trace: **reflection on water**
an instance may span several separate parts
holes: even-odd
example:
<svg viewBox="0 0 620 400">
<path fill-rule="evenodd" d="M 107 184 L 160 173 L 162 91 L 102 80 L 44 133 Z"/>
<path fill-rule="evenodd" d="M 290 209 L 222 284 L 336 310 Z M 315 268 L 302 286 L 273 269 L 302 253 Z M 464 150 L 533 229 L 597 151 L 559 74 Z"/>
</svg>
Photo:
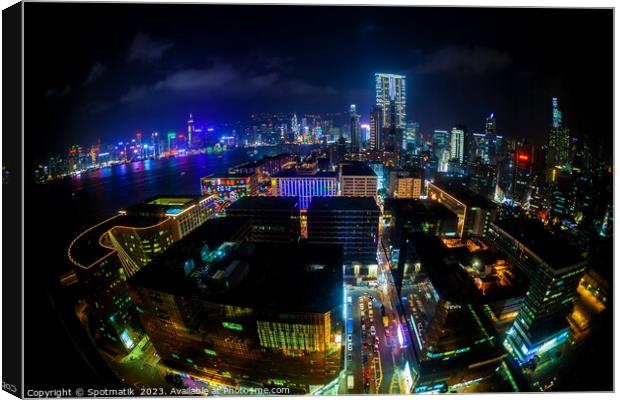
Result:
<svg viewBox="0 0 620 400">
<path fill-rule="evenodd" d="M 51 226 L 63 227 L 52 240 L 54 249 L 59 248 L 58 256 L 63 258 L 68 244 L 79 232 L 105 218 L 128 206 L 159 194 L 200 194 L 200 178 L 210 174 L 227 172 L 230 167 L 246 161 L 256 160 L 266 155 L 273 155 L 285 152 L 307 153 L 317 146 L 274 146 L 258 148 L 256 153 L 241 149 L 232 150 L 219 155 L 204 154 L 186 157 L 141 161 L 128 164 L 122 164 L 96 170 L 88 171 L 76 176 L 53 181 L 43 185 L 37 185 L 33 188 L 35 196 L 39 201 L 28 213 L 32 218 Z"/>
</svg>

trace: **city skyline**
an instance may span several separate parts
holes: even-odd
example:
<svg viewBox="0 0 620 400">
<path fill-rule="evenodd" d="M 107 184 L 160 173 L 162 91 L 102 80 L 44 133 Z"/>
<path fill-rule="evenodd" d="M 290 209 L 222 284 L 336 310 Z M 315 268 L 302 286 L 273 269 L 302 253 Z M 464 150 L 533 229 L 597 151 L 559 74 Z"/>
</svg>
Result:
<svg viewBox="0 0 620 400">
<path fill-rule="evenodd" d="M 419 122 L 423 133 L 463 124 L 474 130 L 482 130 L 483 117 L 493 111 L 498 117 L 498 134 L 525 138 L 543 143 L 552 117 L 547 104 L 552 97 L 561 98 L 565 124 L 578 134 L 591 136 L 607 144 L 611 125 L 611 83 L 604 72 L 607 45 L 611 46 L 604 14 L 593 10 L 570 10 L 476 9 L 442 10 L 409 6 L 400 11 L 382 7 L 370 13 L 365 8 L 354 8 L 358 17 L 352 29 L 344 30 L 340 18 L 350 7 L 278 7 L 277 18 L 259 7 L 196 6 L 196 13 L 174 8 L 168 13 L 165 5 L 150 5 L 137 16 L 135 5 L 118 5 L 124 9 L 114 32 L 96 28 L 108 20 L 105 7 L 90 4 L 82 18 L 72 18 L 80 5 L 65 13 L 41 4 L 31 7 L 32 26 L 45 27 L 50 12 L 58 14 L 58 26 L 46 37 L 25 31 L 29 46 L 26 76 L 26 113 L 38 116 L 30 122 L 31 134 L 40 138 L 31 150 L 37 161 L 49 156 L 49 149 L 59 152 L 72 143 L 114 142 L 115 138 L 140 131 L 167 130 L 179 126 L 189 113 L 210 123 L 233 123 L 257 112 L 346 113 L 350 104 L 355 104 L 363 122 L 368 122 L 374 98 L 373 83 L 375 72 L 388 72 L 407 76 L 407 120 Z M 321 30 L 316 30 L 311 37 L 301 36 L 295 22 L 318 15 L 325 21 Z M 518 38 L 506 34 L 527 14 L 529 31 Z M 590 29 L 577 40 L 572 25 L 576 20 L 589 22 Z M 238 11 L 244 23 L 228 30 L 221 27 Z M 91 26 L 79 39 L 69 35 L 84 20 Z M 384 22 L 391 20 L 419 21 L 410 28 Z M 106 50 L 96 53 L 89 49 L 98 40 L 106 41 Z M 289 44 L 281 43 L 277 34 L 282 28 L 291 34 Z M 245 38 L 260 25 L 261 37 L 244 44 Z M 458 22 L 467 27 L 468 35 L 449 35 L 458 32 Z M 78 62 L 69 62 L 72 54 L 85 48 Z M 71 21 L 72 29 L 59 28 L 68 17 Z M 48 56 L 51 42 L 57 57 Z M 437 34 L 437 26 L 446 26 L 445 33 Z M 431 40 L 425 32 L 435 32 Z M 596 57 L 601 63 L 588 62 Z M 577 60 L 570 55 L 579 52 Z"/>
<path fill-rule="evenodd" d="M 3 69 L 11 72 L 5 99 L 24 99 L 5 104 L 4 220 L 6 264 L 22 267 L 5 269 L 5 295 L 18 288 L 23 306 L 4 321 L 15 347 L 8 361 L 22 363 L 3 378 L 3 389 L 28 397 L 88 395 L 368 395 L 446 393 L 613 391 L 614 197 L 612 52 L 613 9 L 137 4 L 21 3 L 3 11 L 3 22 L 17 18 L 5 31 L 23 35 L 5 54 Z"/>
</svg>

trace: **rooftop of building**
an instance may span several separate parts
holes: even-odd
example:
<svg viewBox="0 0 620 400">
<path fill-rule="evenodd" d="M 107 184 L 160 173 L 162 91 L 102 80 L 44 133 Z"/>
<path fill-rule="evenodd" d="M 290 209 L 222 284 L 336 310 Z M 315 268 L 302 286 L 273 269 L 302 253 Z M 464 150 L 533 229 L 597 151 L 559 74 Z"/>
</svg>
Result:
<svg viewBox="0 0 620 400">
<path fill-rule="evenodd" d="M 304 242 L 292 244 L 252 243 L 243 241 L 243 232 L 247 230 L 246 219 L 228 217 L 210 220 L 161 254 L 129 280 L 132 287 L 142 287 L 219 304 L 293 312 L 326 312 L 340 305 L 343 297 L 342 272 L 342 247 L 338 245 L 320 245 Z"/>
<path fill-rule="evenodd" d="M 258 167 L 270 161 L 281 159 L 287 157 L 291 157 L 291 153 L 281 153 L 273 156 L 266 155 L 261 158 L 257 160 L 248 161 L 234 166 L 229 169 L 231 170 L 253 168 Z"/>
<path fill-rule="evenodd" d="M 138 203 L 119 211 L 119 213 L 87 229 L 75 238 L 67 251 L 71 262 L 85 269 L 114 250 L 100 245 L 100 240 L 103 234 L 115 227 L 145 228 L 156 225 L 168 217 L 172 217 L 197 204 L 209 196 L 193 195 L 195 194 L 171 195 L 163 194 L 146 199 L 142 203 Z"/>
<path fill-rule="evenodd" d="M 301 171 L 295 168 L 291 168 L 289 169 L 285 169 L 272 176 L 275 178 L 292 178 L 296 177 L 301 178 L 336 178 L 337 174 L 335 172 L 325 171 L 313 171 L 311 174 L 305 171 Z"/>
<path fill-rule="evenodd" d="M 288 196 L 245 196 L 232 203 L 227 209 L 229 211 L 253 209 L 251 210 L 269 210 L 290 211 L 299 210 L 299 198 L 296 196 L 292 197 Z"/>
<path fill-rule="evenodd" d="M 420 366 L 422 373 L 432 373 L 440 370 L 445 372 L 456 369 L 461 370 L 466 369 L 473 364 L 493 359 L 504 353 L 503 349 L 496 345 L 492 337 L 493 333 L 488 333 L 481 329 L 479 321 L 482 316 L 482 310 L 464 305 L 459 308 L 450 308 L 440 329 L 435 333 L 437 336 L 432 347 L 432 352 L 429 348 L 424 355 L 428 358 Z"/>
<path fill-rule="evenodd" d="M 530 218 L 518 217 L 504 217 L 498 219 L 493 223 L 517 240 L 538 256 L 554 269 L 561 269 L 575 265 L 585 261 L 582 252 L 563 238 L 554 234 L 545 228 L 542 222 Z"/>
<path fill-rule="evenodd" d="M 441 180 L 428 184 L 433 185 L 444 191 L 466 205 L 468 207 L 478 207 L 484 209 L 493 209 L 498 208 L 498 205 L 486 198 L 474 192 L 455 182 L 452 182 L 448 180 Z"/>
<path fill-rule="evenodd" d="M 377 176 L 373 169 L 368 165 L 364 162 L 347 161 L 341 165 L 341 171 L 343 176 L 354 176 L 375 177 Z"/>
<path fill-rule="evenodd" d="M 485 294 L 475 286 L 474 281 L 467 271 L 460 265 L 469 266 L 475 261 L 492 263 L 503 258 L 501 254 L 493 254 L 489 251 L 469 253 L 468 248 L 448 248 L 439 237 L 418 233 L 412 233 L 410 238 L 424 271 L 430 278 L 440 297 L 450 301 L 455 304 L 469 303 L 474 304 L 486 304 L 502 300 L 523 296 L 527 289 L 528 281 L 517 268 L 513 268 L 514 280 L 512 285 L 505 286 L 495 285 Z"/>
<path fill-rule="evenodd" d="M 133 215 L 140 216 L 149 216 L 149 215 L 158 217 L 165 216 L 173 216 L 197 204 L 202 200 L 206 199 L 208 196 L 188 194 L 189 195 L 159 195 L 148 199 L 141 203 L 135 204 L 120 212 L 129 216 Z"/>
<path fill-rule="evenodd" d="M 166 217 L 140 216 L 134 216 L 118 214 L 97 224 L 87 229 L 75 238 L 69 247 L 68 252 L 69 259 L 75 266 L 83 268 L 89 268 L 96 262 L 105 256 L 113 252 L 113 250 L 100 244 L 101 237 L 112 228 L 117 226 L 141 228 L 152 226 L 161 222 Z"/>
<path fill-rule="evenodd" d="M 250 179 L 251 175 L 247 174 L 225 173 L 215 173 L 209 175 L 202 178 L 200 179 Z"/>
<path fill-rule="evenodd" d="M 421 178 L 423 175 L 423 170 L 420 168 L 403 168 L 399 166 L 397 167 L 389 167 L 388 170 L 390 175 L 395 175 L 399 178 Z"/>
<path fill-rule="evenodd" d="M 426 199 L 387 198 L 384 202 L 384 210 L 390 211 L 392 215 L 398 218 L 413 219 L 426 219 L 430 218 L 437 219 L 455 219 L 456 215 L 440 203 Z"/>
<path fill-rule="evenodd" d="M 309 212 L 323 210 L 349 210 L 372 211 L 380 212 L 378 205 L 373 197 L 334 196 L 317 196 L 312 198 L 308 210 Z"/>
</svg>

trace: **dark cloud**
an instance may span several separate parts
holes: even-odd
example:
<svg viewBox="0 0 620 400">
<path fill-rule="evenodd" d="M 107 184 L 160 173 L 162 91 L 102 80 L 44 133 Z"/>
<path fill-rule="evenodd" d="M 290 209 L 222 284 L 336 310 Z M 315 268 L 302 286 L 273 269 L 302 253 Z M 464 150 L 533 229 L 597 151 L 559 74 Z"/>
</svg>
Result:
<svg viewBox="0 0 620 400">
<path fill-rule="evenodd" d="M 84 110 L 89 113 L 96 114 L 101 113 L 107 110 L 110 106 L 110 104 L 104 102 L 98 101 L 88 102 L 84 107 Z"/>
<path fill-rule="evenodd" d="M 285 80 L 280 83 L 276 89 L 276 93 L 283 95 L 306 96 L 331 96 L 337 94 L 337 90 L 332 87 L 313 84 L 299 80 Z"/>
<path fill-rule="evenodd" d="M 104 75 L 107 69 L 107 68 L 102 62 L 98 61 L 97 62 L 93 64 L 84 82 L 84 86 L 89 85 L 96 81 Z"/>
<path fill-rule="evenodd" d="M 140 85 L 138 86 L 132 86 L 129 91 L 122 96 L 119 101 L 123 103 L 127 102 L 131 102 L 145 98 L 149 91 L 149 87 L 146 85 Z"/>
<path fill-rule="evenodd" d="M 484 47 L 475 47 L 445 46 L 422 57 L 422 61 L 413 69 L 413 73 L 421 75 L 426 74 L 478 75 L 484 74 L 489 71 L 504 68 L 510 65 L 511 59 L 507 53 L 492 48 Z"/>
<path fill-rule="evenodd" d="M 198 92 L 202 95 L 209 95 L 229 97 L 234 96 L 247 96 L 258 93 L 275 96 L 290 95 L 298 96 L 311 95 L 331 95 L 336 93 L 336 89 L 311 84 L 300 80 L 283 78 L 279 72 L 271 71 L 260 73 L 249 71 L 221 61 L 216 61 L 210 67 L 195 69 L 184 69 L 173 72 L 162 79 L 151 84 L 146 84 L 133 87 L 121 97 L 120 102 L 131 102 L 140 100 L 153 93 L 168 92 Z"/>
<path fill-rule="evenodd" d="M 71 92 L 71 85 L 67 84 L 61 89 L 60 90 L 53 88 L 48 89 L 44 94 L 45 99 L 46 98 L 59 97 L 63 97 L 67 95 Z"/>
<path fill-rule="evenodd" d="M 139 61 L 143 63 L 148 63 L 159 60 L 167 50 L 174 46 L 173 44 L 168 42 L 158 40 L 147 35 L 141 32 L 139 32 L 134 38 L 129 48 L 127 55 L 127 61 Z"/>
</svg>

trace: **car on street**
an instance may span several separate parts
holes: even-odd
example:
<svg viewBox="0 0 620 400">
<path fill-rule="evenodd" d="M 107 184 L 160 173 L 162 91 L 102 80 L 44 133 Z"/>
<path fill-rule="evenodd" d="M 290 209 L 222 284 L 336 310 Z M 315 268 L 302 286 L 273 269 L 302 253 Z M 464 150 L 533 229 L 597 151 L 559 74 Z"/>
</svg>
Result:
<svg viewBox="0 0 620 400">
<path fill-rule="evenodd" d="M 370 329 L 371 335 L 375 335 L 376 333 L 375 327 L 373 326 L 371 326 Z"/>
<path fill-rule="evenodd" d="M 352 335 L 348 335 L 348 342 L 352 342 Z"/>
<path fill-rule="evenodd" d="M 352 343 L 348 343 L 348 346 L 347 347 L 348 351 L 352 351 Z"/>
<path fill-rule="evenodd" d="M 347 359 L 348 361 L 352 361 L 352 355 L 350 352 L 347 356 Z"/>
</svg>

